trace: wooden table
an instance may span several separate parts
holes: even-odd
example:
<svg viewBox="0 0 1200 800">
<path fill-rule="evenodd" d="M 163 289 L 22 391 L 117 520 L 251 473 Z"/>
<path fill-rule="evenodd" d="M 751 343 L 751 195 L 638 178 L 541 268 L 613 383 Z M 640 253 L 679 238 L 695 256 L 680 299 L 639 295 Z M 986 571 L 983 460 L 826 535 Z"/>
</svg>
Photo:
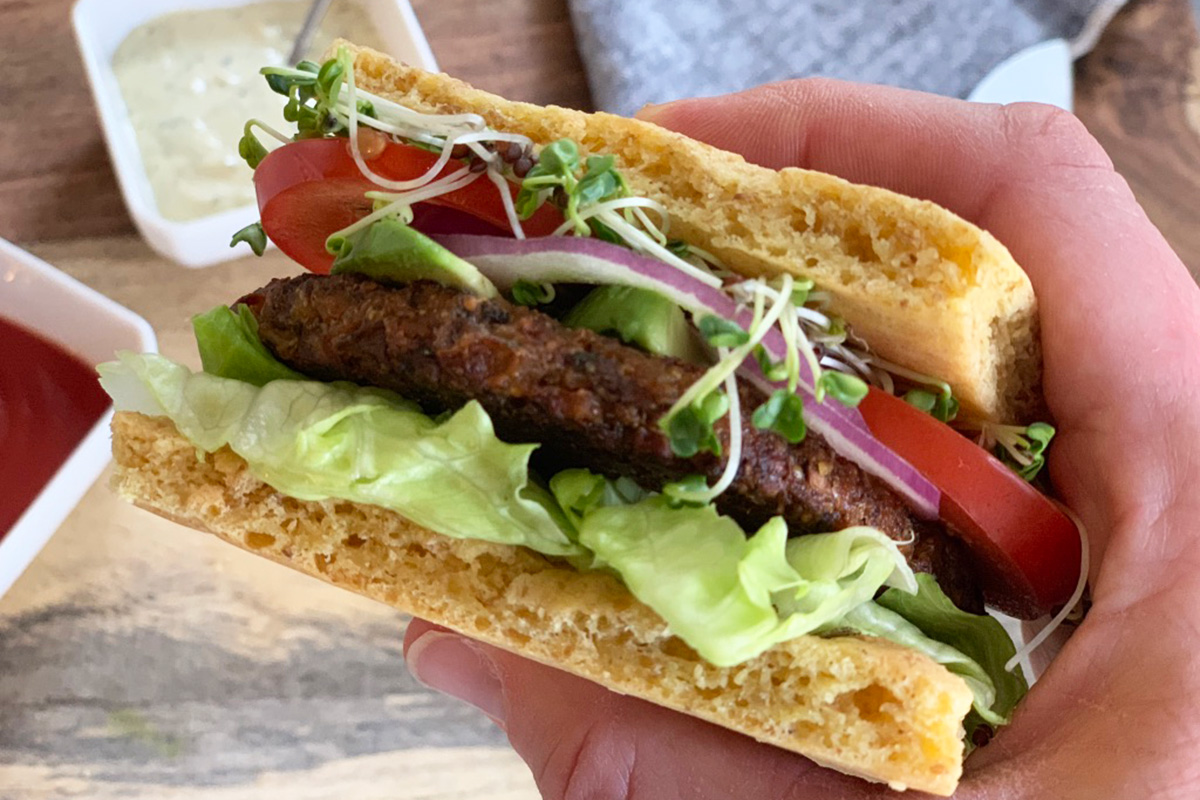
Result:
<svg viewBox="0 0 1200 800">
<path fill-rule="evenodd" d="M 0 800 L 61 797 L 226 800 L 242 798 L 536 798 L 529 774 L 490 723 L 456 703 L 426 692 L 407 675 L 401 660 L 402 617 L 385 608 L 311 581 L 120 504 L 101 481 L 95 486 L 17 585 L 0 602 Z M 277 255 L 191 272 L 163 262 L 135 236 L 115 187 L 67 22 L 68 0 L 0 0 L 0 98 L 0 233 L 145 316 L 159 333 L 162 352 L 196 365 L 186 316 L 230 299 L 289 269 Z M 1194 273 L 1200 274 L 1200 87 L 1200 50 L 1185 0 L 1139 0 L 1121 13 L 1099 46 L 1078 68 L 1078 109 Z M 587 108 L 590 99 L 564 7 L 559 0 L 417 0 L 414 4 L 443 68 L 480 86 L 519 98 Z"/>
</svg>

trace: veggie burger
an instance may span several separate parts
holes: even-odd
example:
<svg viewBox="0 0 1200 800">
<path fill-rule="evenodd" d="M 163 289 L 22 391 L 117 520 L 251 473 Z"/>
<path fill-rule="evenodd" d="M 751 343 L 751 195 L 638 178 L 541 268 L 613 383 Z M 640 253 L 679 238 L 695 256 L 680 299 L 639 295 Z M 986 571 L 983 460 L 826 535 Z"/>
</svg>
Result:
<svg viewBox="0 0 1200 800">
<path fill-rule="evenodd" d="M 254 169 L 261 221 L 233 237 L 261 253 L 268 239 L 312 274 L 283 279 L 193 319 L 202 373 L 155 355 L 123 354 L 100 370 L 118 411 L 113 422 L 116 489 L 139 505 L 264 556 L 494 645 L 794 751 L 835 769 L 900 788 L 952 793 L 966 753 L 1007 722 L 1026 687 L 1012 643 L 984 605 L 1027 619 L 1070 610 L 1082 594 L 1085 548 L 1075 524 L 1036 484 L 1053 428 L 1037 419 L 1041 368 L 1035 299 L 1028 279 L 994 238 L 938 206 L 798 168 L 775 172 L 643 121 L 509 102 L 341 42 L 328 62 L 262 70 L 298 131 L 287 135 L 253 119 L 238 149 Z M 259 132 L 283 142 L 268 153 Z"/>
</svg>

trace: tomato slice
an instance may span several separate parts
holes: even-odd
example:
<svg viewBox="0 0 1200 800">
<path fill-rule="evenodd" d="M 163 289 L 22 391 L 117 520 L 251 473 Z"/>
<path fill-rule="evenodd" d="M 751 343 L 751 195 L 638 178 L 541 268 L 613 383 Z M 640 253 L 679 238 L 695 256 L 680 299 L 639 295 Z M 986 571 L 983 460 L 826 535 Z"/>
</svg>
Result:
<svg viewBox="0 0 1200 800">
<path fill-rule="evenodd" d="M 968 545 L 976 557 L 986 601 L 1003 612 L 1022 618 L 1035 618 L 1067 602 L 1077 584 L 1081 560 L 1081 542 L 1074 524 L 1057 506 L 998 459 L 948 426 L 891 394 L 872 388 L 859 407 L 870 429 L 879 440 L 907 460 L 942 491 L 940 516 Z"/>
<path fill-rule="evenodd" d="M 312 272 L 327 273 L 334 258 L 325 249 L 325 240 L 331 234 L 370 213 L 372 203 L 363 193 L 379 187 L 363 175 L 351 156 L 346 138 L 300 140 L 284 145 L 267 155 L 255 170 L 254 179 L 262 223 L 267 236 L 287 255 Z M 512 236 L 507 216 L 497 186 L 484 176 L 463 188 L 414 205 L 414 227 L 429 233 L 477 233 Z M 379 175 L 394 180 L 410 180 L 424 174 L 435 164 L 438 154 L 410 145 L 389 143 L 381 154 L 368 164 Z M 521 225 L 529 237 L 549 235 L 562 221 L 561 212 L 547 203 Z M 461 162 L 453 160 L 438 174 L 438 178 L 461 169 Z"/>
</svg>

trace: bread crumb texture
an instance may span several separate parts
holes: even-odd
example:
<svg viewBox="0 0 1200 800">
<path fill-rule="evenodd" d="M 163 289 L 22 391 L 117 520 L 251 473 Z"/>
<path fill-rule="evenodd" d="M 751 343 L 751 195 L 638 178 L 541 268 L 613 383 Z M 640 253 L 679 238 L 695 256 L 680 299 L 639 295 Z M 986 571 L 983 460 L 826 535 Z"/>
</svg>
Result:
<svg viewBox="0 0 1200 800">
<path fill-rule="evenodd" d="M 1008 421 L 1024 420 L 1039 411 L 1041 360 L 1035 299 L 1031 283 L 1004 246 L 990 234 L 935 204 L 803 169 L 770 170 L 647 122 L 609 115 L 507 101 L 452 78 L 400 64 L 379 53 L 350 45 L 355 50 L 357 86 L 423 113 L 478 113 L 495 129 L 524 134 L 541 146 L 565 136 L 577 141 L 584 153 L 612 154 L 634 192 L 665 204 L 672 214 L 671 234 L 710 251 L 740 273 L 772 276 L 787 272 L 809 277 L 833 296 L 832 306 L 879 355 L 912 369 L 950 382 L 969 416 Z"/>
<path fill-rule="evenodd" d="M 113 418 L 114 487 L 126 498 L 151 511 L 318 578 L 518 654 L 571 672 L 614 689 L 722 725 L 866 779 L 949 796 L 961 775 L 963 720 L 973 696 L 963 681 L 929 659 L 888 642 L 854 637 L 800 637 L 734 668 L 714 668 L 666 630 L 665 623 L 609 575 L 580 572 L 523 548 L 446 537 L 425 530 L 389 510 L 343 501 L 304 502 L 280 494 L 250 474 L 245 461 L 227 449 L 203 455 L 166 420 L 122 411 Z"/>
</svg>

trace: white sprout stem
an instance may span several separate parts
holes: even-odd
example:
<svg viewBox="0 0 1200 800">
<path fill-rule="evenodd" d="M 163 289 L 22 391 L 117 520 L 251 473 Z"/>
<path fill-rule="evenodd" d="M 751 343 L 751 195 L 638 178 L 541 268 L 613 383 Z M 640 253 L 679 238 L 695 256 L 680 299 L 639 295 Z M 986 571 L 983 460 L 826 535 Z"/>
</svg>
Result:
<svg viewBox="0 0 1200 800">
<path fill-rule="evenodd" d="M 660 216 L 660 222 L 657 226 L 649 219 L 642 207 L 632 207 L 633 214 L 638 220 L 646 231 L 650 233 L 659 243 L 665 246 L 668 241 L 668 235 L 670 220 L 664 209 L 656 209 Z"/>
<path fill-rule="evenodd" d="M 941 388 L 949 386 L 946 382 L 928 375 L 922 374 L 881 358 L 873 353 L 866 356 L 871 363 L 885 370 L 893 375 L 905 378 L 919 384 Z"/>
<path fill-rule="evenodd" d="M 488 177 L 498 190 L 505 210 L 506 216 L 514 236 L 518 241 L 526 238 L 518 215 L 516 211 L 508 179 L 490 162 L 486 171 Z"/>
<path fill-rule="evenodd" d="M 815 309 L 809 308 L 805 306 L 796 307 L 798 316 L 806 321 L 811 322 L 823 330 L 829 330 L 831 323 L 830 318 L 826 315 Z"/>
<path fill-rule="evenodd" d="M 665 206 L 649 198 L 639 197 L 624 197 L 592 204 L 578 210 L 578 221 L 584 221 L 608 211 L 613 211 L 621 209 L 637 209 L 648 208 L 654 210 L 664 222 L 670 218 Z M 552 235 L 563 235 L 574 228 L 578 222 L 574 220 L 567 220 Z M 658 230 L 643 213 L 643 224 L 650 229 Z M 553 180 L 548 177 L 547 182 Z"/>
<path fill-rule="evenodd" d="M 725 379 L 725 387 L 729 402 L 728 418 L 729 422 L 729 449 L 724 469 L 717 483 L 695 498 L 706 503 L 711 501 L 728 489 L 734 480 L 740 468 L 742 444 L 742 418 L 737 383 L 736 372 L 731 372 Z M 728 348 L 718 348 L 719 356 L 723 359 L 729 355 Z"/>
<path fill-rule="evenodd" d="M 708 251 L 695 245 L 689 244 L 688 249 L 691 254 L 697 257 L 701 260 L 715 267 L 724 267 L 719 259 Z"/>
<path fill-rule="evenodd" d="M 855 352 L 843 344 L 827 344 L 824 348 L 824 357 L 831 357 L 839 360 L 850 367 L 845 371 L 854 371 L 865 377 L 871 377 L 874 373 L 871 366 Z M 888 374 L 882 370 L 882 374 Z"/>
<path fill-rule="evenodd" d="M 346 227 L 336 232 L 330 236 L 346 236 L 395 213 L 402 208 L 427 199 L 451 192 L 464 187 L 480 177 L 480 173 L 471 173 L 466 168 L 416 190 L 397 194 L 381 192 L 371 192 L 375 199 L 390 201 L 388 205 L 376 210 Z"/>
<path fill-rule="evenodd" d="M 1080 575 L 1075 589 L 1070 598 L 1050 622 L 1009 659 L 1004 666 L 1005 670 L 1011 672 L 1025 658 L 1044 643 L 1047 639 L 1071 614 L 1082 598 L 1087 584 L 1090 567 L 1090 550 L 1089 537 L 1085 527 L 1077 515 L 1062 503 L 1050 498 L 1076 527 L 1080 537 L 1081 549 Z"/>
<path fill-rule="evenodd" d="M 616 211 L 608 210 L 594 215 L 621 236 L 635 249 L 653 256 L 713 288 L 722 288 L 722 282 L 719 278 L 679 258 L 659 244 L 651 237 L 628 223 Z"/>
<path fill-rule="evenodd" d="M 722 358 L 684 392 L 664 417 L 669 419 L 723 382 L 729 374 L 735 371 L 778 321 L 788 303 L 782 299 L 775 302 L 758 324 L 753 328 L 749 339 L 730 352 L 728 356 Z M 784 275 L 784 298 L 790 296 L 793 280 L 790 275 Z"/>
<path fill-rule="evenodd" d="M 811 372 L 811 379 L 813 383 L 814 391 L 817 389 L 822 370 L 814 349 L 804 332 L 803 327 L 796 322 L 794 315 L 791 319 L 792 335 L 788 338 L 795 342 L 808 364 Z M 789 302 L 790 307 L 795 308 L 795 306 Z"/>
<path fill-rule="evenodd" d="M 1025 427 L 981 422 L 980 445 L 986 449 L 995 443 L 1000 444 L 1017 463 L 1024 467 L 1031 465 L 1035 459 L 1028 453 L 1030 442 L 1021 434 L 1027 431 Z"/>
<path fill-rule="evenodd" d="M 292 139 L 283 134 L 270 125 L 258 119 L 254 119 L 250 121 L 249 125 L 258 128 L 284 144 L 292 143 Z"/>
</svg>

